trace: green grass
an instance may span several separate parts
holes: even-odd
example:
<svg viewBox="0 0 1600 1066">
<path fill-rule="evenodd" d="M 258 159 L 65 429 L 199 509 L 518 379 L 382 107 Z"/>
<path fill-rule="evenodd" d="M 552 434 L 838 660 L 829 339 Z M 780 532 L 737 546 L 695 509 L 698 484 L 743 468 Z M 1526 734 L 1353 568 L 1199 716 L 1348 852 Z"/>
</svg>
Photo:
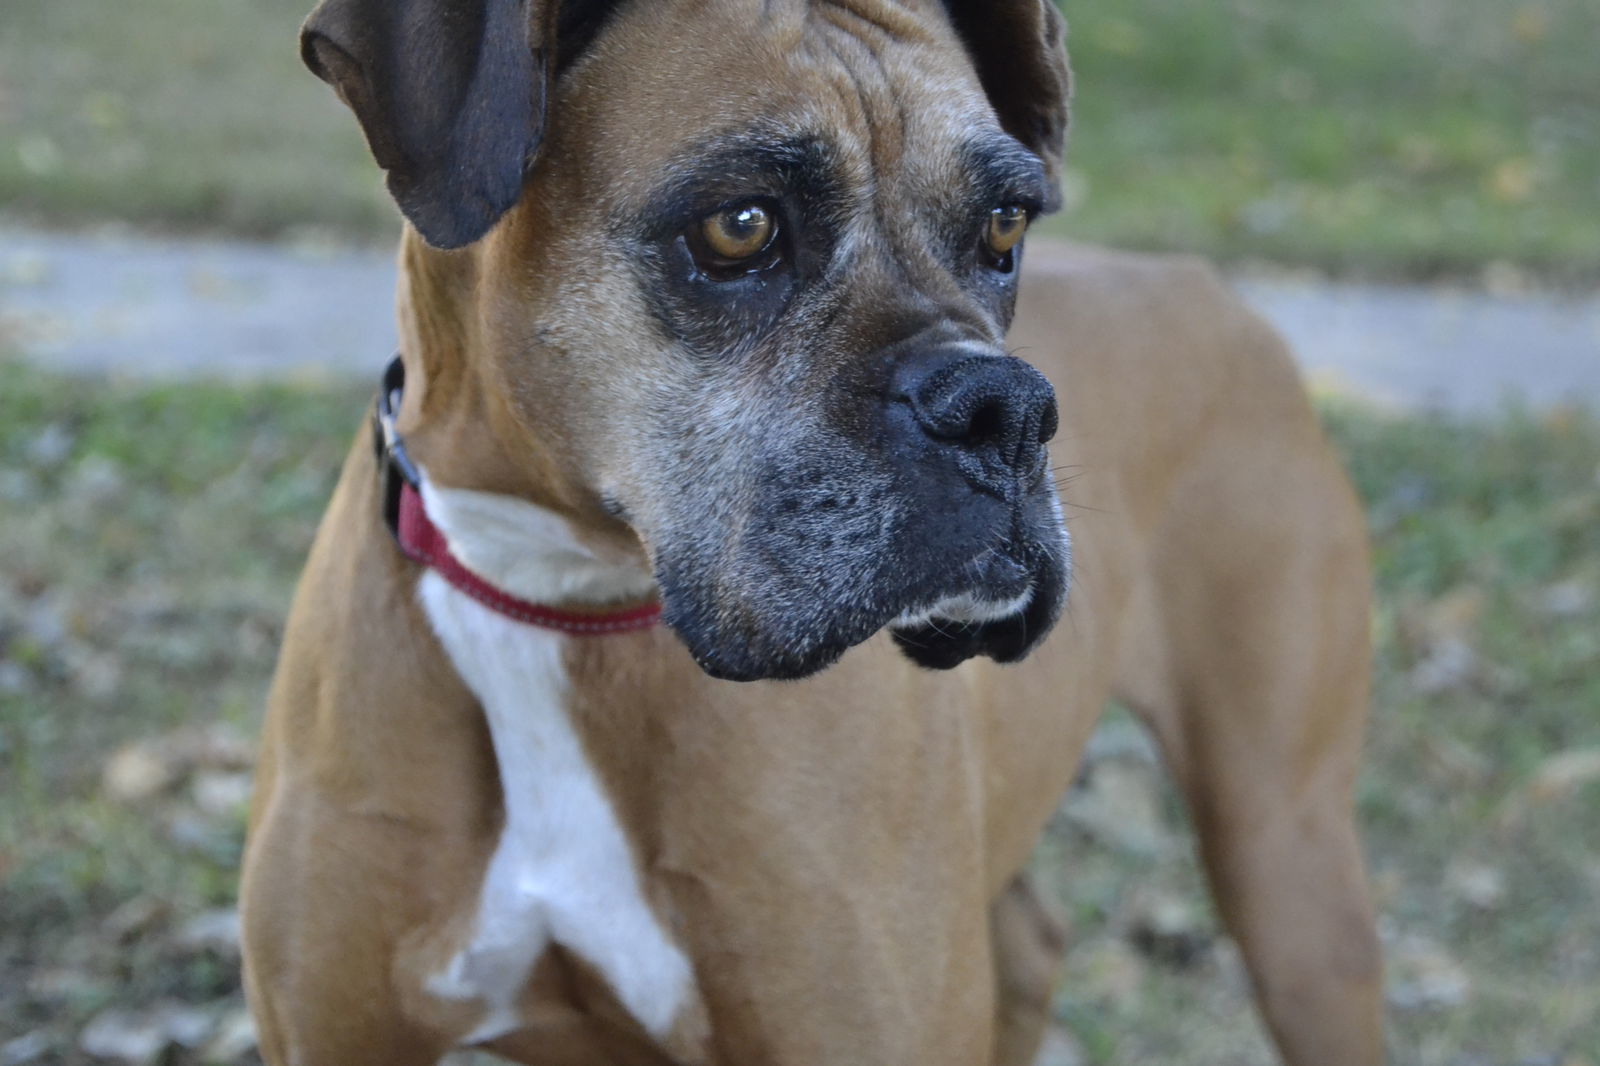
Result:
<svg viewBox="0 0 1600 1066">
<path fill-rule="evenodd" d="M 1600 33 L 1600 6 L 1587 0 L 1505 3 L 1498 0 L 1346 0 L 1240 0 L 1202 5 L 1179 0 L 1066 0 L 1079 89 L 1070 162 L 1085 196 L 1057 227 L 1088 238 L 1139 247 L 1181 248 L 1229 257 L 1253 256 L 1352 271 L 1411 274 L 1468 273 L 1495 258 L 1557 274 L 1600 274 L 1600 146 L 1600 65 L 1593 56 Z"/>
<path fill-rule="evenodd" d="M 1462 1066 L 1473 1063 L 1591 1064 L 1600 1040 L 1600 842 L 1600 776 L 1568 788 L 1553 787 L 1549 774 L 1562 752 L 1600 752 L 1600 422 L 1593 414 L 1508 412 L 1489 423 L 1388 417 L 1336 403 L 1323 412 L 1367 504 L 1375 549 L 1375 703 L 1358 800 L 1391 966 L 1391 988 L 1446 971 L 1469 981 L 1461 1002 L 1418 1002 L 1391 1010 L 1390 1059 L 1398 1066 Z M 1121 940 L 1145 898 L 1184 900 L 1199 913 L 1202 933 L 1216 930 L 1186 835 L 1174 853 L 1151 856 L 1088 838 L 1066 822 L 1048 839 L 1037 865 L 1062 892 L 1078 928 L 1058 1009 L 1097 1063 L 1252 1066 L 1272 1063 L 1231 950 L 1218 951 L 1185 968 L 1130 960 Z M 1430 666 L 1451 645 L 1467 649 L 1457 668 L 1429 681 Z M 1170 830 L 1184 829 L 1179 800 L 1163 782 L 1159 790 Z M 1484 872 L 1501 884 L 1498 901 L 1474 896 L 1469 879 Z"/>
<path fill-rule="evenodd" d="M 1065 0 L 1079 89 L 1069 171 L 1069 210 L 1049 228 L 1097 241 L 1392 275 L 1473 274 L 1498 259 L 1557 278 L 1600 278 L 1600 125 L 1593 110 L 1600 99 L 1600 6 L 1589 0 L 1348 0 L 1338 4 L 1306 0 Z M 61 223 L 106 220 L 273 235 L 307 224 L 364 236 L 388 235 L 396 224 L 353 120 L 298 61 L 294 33 L 311 0 L 151 0 L 133 5 L 85 0 L 8 0 L 0 29 L 0 211 Z"/>
<path fill-rule="evenodd" d="M 8 0 L 0 24 L 0 208 L 20 216 L 67 223 L 119 220 L 182 229 L 214 229 L 253 235 L 279 235 L 298 225 L 330 226 L 358 235 L 380 235 L 397 227 L 376 169 L 352 119 L 327 88 L 303 68 L 295 39 L 311 0 L 144 0 L 135 4 L 66 0 Z"/>
<path fill-rule="evenodd" d="M 232 901 L 243 824 L 238 807 L 201 803 L 206 778 L 238 773 L 241 755 L 184 755 L 165 790 L 122 802 L 101 787 L 106 756 L 129 742 L 148 742 L 157 753 L 192 748 L 195 728 L 252 737 L 292 584 L 343 453 L 362 416 L 365 394 L 331 389 L 111 385 L 96 387 L 6 363 L 0 409 L 0 864 L 0 1040 L 43 1029 L 55 1050 L 43 1062 L 77 1064 L 76 1032 L 101 1009 L 175 999 L 221 1013 L 237 1007 L 236 962 L 224 952 L 186 945 L 177 933 L 191 917 Z M 1595 836 L 1600 786 L 1535 787 L 1555 755 L 1600 747 L 1600 431 L 1593 416 L 1509 414 L 1490 423 L 1395 419 L 1337 406 L 1326 413 L 1372 513 L 1379 590 L 1377 703 L 1359 801 L 1387 934 L 1399 966 L 1424 943 L 1471 981 L 1465 1000 L 1394 1011 L 1391 1034 L 1396 1066 L 1573 1061 L 1600 1045 L 1600 839 Z M 1232 956 L 1218 945 L 1184 968 L 1146 957 L 1127 945 L 1129 917 L 1151 893 L 1187 901 L 1211 928 L 1176 801 L 1167 792 L 1157 801 L 1177 844 L 1153 853 L 1094 841 L 1065 821 L 1051 832 L 1039 862 L 1077 925 L 1059 1012 L 1094 1063 L 1232 1066 L 1269 1061 Z M 1421 683 L 1428 663 L 1454 641 L 1469 650 L 1468 665 L 1441 687 Z M 1504 898 L 1476 904 L 1457 882 L 1475 868 L 1500 877 Z"/>
<path fill-rule="evenodd" d="M 166 998 L 224 1008 L 237 999 L 237 962 L 226 952 L 186 948 L 177 933 L 189 919 L 234 902 L 243 810 L 225 803 L 203 810 L 192 797 L 207 777 L 239 780 L 239 759 L 202 753 L 169 788 L 138 802 L 118 802 L 99 787 L 105 756 L 126 742 L 152 741 L 163 754 L 183 745 L 178 733 L 197 724 L 226 738 L 253 738 L 291 587 L 360 407 L 357 396 L 276 388 L 238 392 L 219 387 L 85 387 L 9 363 L 0 363 L 0 544 L 0 794 L 0 1043 L 42 1027 L 61 1054 L 44 1062 L 88 1061 L 69 1051 L 79 1027 L 105 1006 L 146 1004 Z M 154 913 L 129 931 L 118 918 L 143 909 Z"/>
</svg>

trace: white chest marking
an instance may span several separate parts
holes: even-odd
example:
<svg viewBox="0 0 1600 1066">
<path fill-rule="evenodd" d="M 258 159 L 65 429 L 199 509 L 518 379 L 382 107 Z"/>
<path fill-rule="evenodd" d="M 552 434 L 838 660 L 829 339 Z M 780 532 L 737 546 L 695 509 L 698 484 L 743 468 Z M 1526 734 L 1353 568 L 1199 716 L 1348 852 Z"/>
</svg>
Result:
<svg viewBox="0 0 1600 1066">
<path fill-rule="evenodd" d="M 489 726 L 504 792 L 505 826 L 485 875 L 476 922 L 469 942 L 429 984 L 430 992 L 447 998 L 483 1000 L 489 1013 L 465 1042 L 485 1041 L 520 1027 L 516 1003 L 535 963 L 553 941 L 574 952 L 604 976 L 622 1004 L 654 1035 L 665 1036 L 689 998 L 692 975 L 688 959 L 667 935 L 646 902 L 624 831 L 566 713 L 568 686 L 560 653 L 566 637 L 507 619 L 455 589 L 431 571 L 420 580 L 418 595 L 433 627 L 459 673 L 482 704 Z M 435 508 L 436 493 L 423 490 L 428 508 L 464 563 L 500 552 L 508 561 L 516 556 L 472 537 L 484 528 L 456 525 L 458 511 Z M 522 596 L 560 581 L 535 564 L 545 546 L 522 535 L 521 582 L 501 586 Z M 525 503 L 492 496 L 511 512 L 524 507 L 552 523 L 560 520 Z M 596 585 L 605 566 L 586 555 Z M 612 588 L 638 578 L 606 578 Z M 491 537 L 512 527 L 491 523 Z M 500 583 L 505 574 L 482 574 Z M 584 551 L 568 538 L 572 552 Z"/>
<path fill-rule="evenodd" d="M 501 590 L 522 599 L 540 603 L 580 601 L 599 603 L 644 599 L 655 591 L 655 581 L 647 569 L 604 562 L 574 538 L 564 520 L 543 508 L 504 495 L 438 486 L 424 474 L 421 492 L 429 516 L 446 537 L 452 552 L 463 565 Z"/>
</svg>

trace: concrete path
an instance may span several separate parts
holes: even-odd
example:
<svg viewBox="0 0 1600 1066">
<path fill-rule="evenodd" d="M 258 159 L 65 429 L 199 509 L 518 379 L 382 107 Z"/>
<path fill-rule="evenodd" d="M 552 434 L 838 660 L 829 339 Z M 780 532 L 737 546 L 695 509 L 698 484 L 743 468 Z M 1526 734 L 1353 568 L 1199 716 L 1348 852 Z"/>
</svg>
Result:
<svg viewBox="0 0 1600 1066">
<path fill-rule="evenodd" d="M 151 377 L 190 376 L 245 378 L 286 375 L 376 375 L 395 348 L 393 299 L 395 272 L 391 256 L 368 251 L 326 250 L 241 242 L 168 240 L 116 235 L 84 236 L 0 228 L 0 338 L 38 363 L 66 372 Z"/>
<path fill-rule="evenodd" d="M 394 346 L 392 256 L 384 253 L 211 241 L 177 241 L 113 235 L 79 236 L 0 228 L 0 340 L 44 365 L 85 375 L 255 377 L 267 376 L 374 377 Z M 1571 401 L 1600 408 L 1600 297 L 1584 300 L 1537 296 L 1498 297 L 1467 290 L 1318 283 L 1244 277 L 1236 282 L 1246 299 L 1287 335 L 1315 384 L 1405 407 L 1435 407 L 1464 412 L 1492 411 L 1510 397 L 1541 407 Z"/>
</svg>

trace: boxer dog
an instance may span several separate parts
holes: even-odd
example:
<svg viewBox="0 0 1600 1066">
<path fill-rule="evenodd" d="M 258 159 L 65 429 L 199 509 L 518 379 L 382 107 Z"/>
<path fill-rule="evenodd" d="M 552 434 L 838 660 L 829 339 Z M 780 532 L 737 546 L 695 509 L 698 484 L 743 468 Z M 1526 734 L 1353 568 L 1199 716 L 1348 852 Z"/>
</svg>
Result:
<svg viewBox="0 0 1600 1066">
<path fill-rule="evenodd" d="M 400 256 L 401 355 L 378 400 L 376 449 L 364 434 L 350 454 L 298 590 L 270 700 L 243 882 L 247 987 L 271 1066 L 424 1066 L 465 1045 L 538 1066 L 1025 1066 L 1047 1025 L 1063 937 L 1021 871 L 1108 696 L 1144 717 L 1188 799 L 1221 915 L 1242 949 L 1268 1026 L 1292 1066 L 1371 1066 L 1381 1060 L 1379 962 L 1351 803 L 1368 687 L 1368 572 L 1362 519 L 1279 340 L 1195 262 L 1056 249 L 1022 269 L 1024 230 L 1054 203 L 1070 93 L 1060 16 L 1042 0 L 323 0 L 303 29 L 303 58 L 351 107 L 408 223 Z"/>
</svg>

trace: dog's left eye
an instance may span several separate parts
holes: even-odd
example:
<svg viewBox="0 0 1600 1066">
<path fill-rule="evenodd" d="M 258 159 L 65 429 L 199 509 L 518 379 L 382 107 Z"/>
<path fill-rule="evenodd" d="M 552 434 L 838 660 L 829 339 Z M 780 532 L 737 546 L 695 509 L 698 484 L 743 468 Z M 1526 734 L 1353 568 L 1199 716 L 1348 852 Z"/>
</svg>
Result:
<svg viewBox="0 0 1600 1066">
<path fill-rule="evenodd" d="M 686 232 L 685 237 L 698 269 L 713 280 L 726 280 L 765 268 L 776 256 L 779 226 L 777 207 L 764 201 L 750 201 L 724 207 L 704 217 Z"/>
<path fill-rule="evenodd" d="M 1028 229 L 1029 218 L 1026 208 L 1019 204 L 1010 204 L 993 209 L 989 215 L 985 237 L 985 248 L 991 259 L 991 265 L 1004 272 L 1009 272 L 1014 266 L 1014 252 Z"/>
<path fill-rule="evenodd" d="M 1005 207 L 999 206 L 989 213 L 989 231 L 984 236 L 984 242 L 995 259 L 1009 259 L 1027 231 L 1027 209 L 1019 203 L 1006 203 Z"/>
</svg>

